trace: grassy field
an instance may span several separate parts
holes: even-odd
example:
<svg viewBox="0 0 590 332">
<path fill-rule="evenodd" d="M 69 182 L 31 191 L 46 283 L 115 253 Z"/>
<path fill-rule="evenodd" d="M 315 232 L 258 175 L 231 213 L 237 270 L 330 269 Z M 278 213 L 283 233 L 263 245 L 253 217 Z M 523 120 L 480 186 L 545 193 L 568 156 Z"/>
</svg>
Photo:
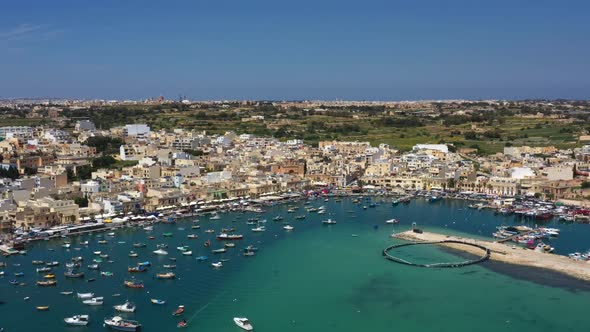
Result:
<svg viewBox="0 0 590 332">
<path fill-rule="evenodd" d="M 417 143 L 453 143 L 457 148 L 466 147 L 477 147 L 480 154 L 490 154 L 502 151 L 506 145 L 519 145 L 542 146 L 553 145 L 560 148 L 570 148 L 582 145 L 577 140 L 578 136 L 587 133 L 583 123 L 573 124 L 563 120 L 509 116 L 499 117 L 487 122 L 478 122 L 473 128 L 471 123 L 447 126 L 442 124 L 442 120 L 432 119 L 420 119 L 424 126 L 387 125 L 382 116 L 361 115 L 359 118 L 323 115 L 279 114 L 265 115 L 265 121 L 243 122 L 239 116 L 229 111 L 209 111 L 200 109 L 183 111 L 163 110 L 159 111 L 136 108 L 127 113 L 111 110 L 106 112 L 98 111 L 87 115 L 93 120 L 108 127 L 132 123 L 147 123 L 154 130 L 180 128 L 191 130 L 202 130 L 210 134 L 221 134 L 230 130 L 240 133 L 250 133 L 262 136 L 272 136 L 285 140 L 291 138 L 303 139 L 309 144 L 314 144 L 321 140 L 349 140 L 368 141 L 375 145 L 384 143 L 401 150 L 409 150 Z M 28 119 L 6 118 L 0 120 L 0 126 L 17 125 L 31 125 L 51 124 L 49 119 Z M 492 131 L 499 134 L 492 139 L 488 138 L 485 133 Z M 466 139 L 468 131 L 476 133 L 476 139 Z"/>
</svg>

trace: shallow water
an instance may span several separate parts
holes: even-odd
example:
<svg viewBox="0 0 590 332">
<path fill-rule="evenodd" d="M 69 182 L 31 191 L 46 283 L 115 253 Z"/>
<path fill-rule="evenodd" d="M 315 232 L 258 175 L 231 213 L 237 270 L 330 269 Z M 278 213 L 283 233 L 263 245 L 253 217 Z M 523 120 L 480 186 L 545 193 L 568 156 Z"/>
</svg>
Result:
<svg viewBox="0 0 590 332">
<path fill-rule="evenodd" d="M 488 237 L 497 225 L 517 222 L 511 217 L 495 217 L 490 211 L 467 210 L 465 202 L 453 201 L 430 204 L 422 200 L 394 207 L 386 203 L 364 210 L 349 200 L 324 202 L 317 200 L 312 205 L 326 205 L 339 224 L 326 227 L 319 222 L 329 215 L 309 214 L 306 220 L 293 220 L 298 213 L 288 214 L 285 206 L 272 207 L 261 217 L 268 219 L 265 233 L 252 233 L 246 221 L 250 214 L 227 214 L 215 222 L 201 216 L 201 230 L 191 230 L 189 222 L 172 225 L 155 225 L 156 240 L 148 240 L 146 232 L 141 230 L 122 230 L 106 245 L 99 245 L 97 235 L 72 238 L 73 247 L 82 240 L 90 239 L 92 245 L 79 251 L 61 249 L 62 240 L 40 242 L 28 248 L 29 255 L 7 258 L 6 276 L 0 279 L 0 299 L 7 302 L 0 306 L 0 326 L 7 331 L 102 331 L 102 318 L 113 315 L 112 306 L 128 299 L 137 303 L 138 312 L 127 316 L 142 322 L 144 331 L 174 331 L 179 319 L 170 315 L 178 304 L 186 305 L 185 318 L 190 321 L 187 331 L 239 331 L 231 317 L 243 315 L 251 319 L 256 331 L 389 331 L 396 329 L 407 331 L 490 331 L 495 330 L 576 331 L 590 323 L 585 313 L 590 301 L 587 284 L 544 271 L 491 262 L 457 269 L 426 269 L 406 266 L 387 261 L 381 255 L 381 250 L 393 241 L 387 237 L 394 229 L 382 221 L 394 217 L 401 221 L 394 231 L 406 230 L 413 221 L 425 229 Z M 112 278 L 100 277 L 98 272 L 86 271 L 87 278 L 96 277 L 94 283 L 63 279 L 64 260 L 76 256 L 85 256 L 84 266 L 91 263 L 95 249 L 108 252 L 115 263 L 101 263 L 102 270 L 116 273 Z M 203 232 L 207 228 L 219 229 L 235 226 L 246 238 L 222 256 L 229 260 L 218 271 L 208 265 L 215 256 L 201 244 L 215 235 Z M 563 234 L 551 243 L 561 252 L 586 250 L 584 240 L 590 233 L 590 225 L 558 225 Z M 40 288 L 33 285 L 37 277 L 30 260 L 58 260 L 63 264 L 56 270 L 58 287 Z M 435 247 L 419 246 L 402 254 L 422 261 L 439 260 L 450 261 L 462 259 L 461 254 Z M 152 260 L 153 265 L 147 273 L 135 275 L 147 285 L 143 290 L 124 289 L 122 282 L 130 276 L 125 269 L 136 261 Z M 87 307 L 75 298 L 58 294 L 62 290 L 91 291 L 106 298 L 103 307 Z M 91 314 L 91 324 L 85 328 L 65 327 L 63 318 L 74 314 Z M 153 279 L 163 264 L 176 264 L 178 279 L 165 281 Z M 8 282 L 16 271 L 25 271 L 25 287 L 10 286 Z M 157 243 L 168 243 L 169 256 L 157 257 L 151 254 Z M 261 249 L 255 257 L 243 257 L 240 250 L 250 243 Z M 283 231 L 283 223 L 270 220 L 279 213 L 296 228 L 291 232 Z M 175 248 L 181 244 L 190 245 L 194 256 L 181 256 Z M 149 298 L 160 298 L 168 301 L 164 306 L 151 305 Z M 49 312 L 35 312 L 36 305 L 51 305 Z M 208 255 L 210 262 L 195 262 L 195 256 Z M 146 242 L 147 248 L 132 248 L 133 242 Z M 140 258 L 128 258 L 129 249 L 138 251 Z M 186 239 L 188 233 L 199 234 L 199 240 Z M 35 320 L 35 324 L 22 321 L 22 315 Z M 173 238 L 162 238 L 164 232 L 174 232 Z M 213 240 L 212 249 L 222 247 L 218 241 Z M 170 262 L 168 257 L 177 257 L 177 263 Z M 10 265 L 21 262 L 20 268 Z"/>
</svg>

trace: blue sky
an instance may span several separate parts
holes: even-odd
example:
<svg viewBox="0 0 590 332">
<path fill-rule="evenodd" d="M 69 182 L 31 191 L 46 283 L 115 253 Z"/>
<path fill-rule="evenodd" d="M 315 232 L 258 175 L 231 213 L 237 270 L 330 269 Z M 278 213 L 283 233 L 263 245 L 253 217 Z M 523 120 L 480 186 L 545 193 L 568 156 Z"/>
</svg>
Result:
<svg viewBox="0 0 590 332">
<path fill-rule="evenodd" d="M 0 3 L 0 97 L 46 97 L 136 99 L 161 95 L 175 99 L 181 94 L 193 99 L 370 99 L 374 100 L 524 98 L 590 98 L 590 1 L 525 1 L 387 0 L 332 1 L 184 0 L 115 0 L 109 1 L 19 0 Z"/>
</svg>

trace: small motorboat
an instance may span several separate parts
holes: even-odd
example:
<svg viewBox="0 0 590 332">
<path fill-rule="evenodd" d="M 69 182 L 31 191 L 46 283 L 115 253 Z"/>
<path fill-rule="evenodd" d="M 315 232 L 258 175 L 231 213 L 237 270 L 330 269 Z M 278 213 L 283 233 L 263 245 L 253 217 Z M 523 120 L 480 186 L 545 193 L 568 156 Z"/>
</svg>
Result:
<svg viewBox="0 0 590 332">
<path fill-rule="evenodd" d="M 248 319 L 243 317 L 234 317 L 233 319 L 235 324 L 239 327 L 247 331 L 252 331 L 253 329 L 253 327 Z"/>
<path fill-rule="evenodd" d="M 186 320 L 181 320 L 177 325 L 178 328 L 185 328 L 188 324 Z"/>
<path fill-rule="evenodd" d="M 393 218 L 391 219 L 389 219 L 385 221 L 388 224 L 396 224 L 400 222 L 397 219 Z"/>
<path fill-rule="evenodd" d="M 172 279 L 176 278 L 176 274 L 172 272 L 167 272 L 165 273 L 160 273 L 156 274 L 156 278 L 161 279 Z"/>
<path fill-rule="evenodd" d="M 258 251 L 258 248 L 251 245 L 247 245 L 249 246 L 245 247 L 245 250 L 252 251 Z"/>
<path fill-rule="evenodd" d="M 172 264 L 167 264 L 163 265 L 163 268 L 170 269 L 175 269 L 176 267 L 176 265 Z"/>
<path fill-rule="evenodd" d="M 88 265 L 88 269 L 93 270 L 98 270 L 100 268 L 99 264 L 90 264 L 92 265 Z"/>
<path fill-rule="evenodd" d="M 153 304 L 162 305 L 166 303 L 166 301 L 159 299 L 150 299 L 150 302 Z"/>
<path fill-rule="evenodd" d="M 105 272 L 101 272 L 101 276 L 110 277 L 112 277 L 114 275 L 113 272 L 107 271 L 103 271 Z"/>
<path fill-rule="evenodd" d="M 51 262 L 47 262 L 45 265 L 48 267 L 52 267 L 60 265 L 59 264 L 59 262 L 55 261 Z"/>
<path fill-rule="evenodd" d="M 44 263 L 44 261 L 38 260 L 33 260 L 32 263 L 34 265 L 43 265 Z"/>
<path fill-rule="evenodd" d="M 284 230 L 291 231 L 295 228 L 294 227 L 290 225 L 285 225 L 283 228 Z"/>
<path fill-rule="evenodd" d="M 66 271 L 64 274 L 65 277 L 68 278 L 80 278 L 84 277 L 84 272 L 70 271 Z"/>
<path fill-rule="evenodd" d="M 101 255 L 102 252 L 100 251 L 94 251 L 93 254 L 96 255 Z"/>
<path fill-rule="evenodd" d="M 57 281 L 53 280 L 49 280 L 47 281 L 38 281 L 35 283 L 39 286 L 44 287 L 54 286 L 57 285 Z"/>
<path fill-rule="evenodd" d="M 73 293 L 73 291 L 63 291 L 59 293 L 62 295 L 72 295 Z"/>
<path fill-rule="evenodd" d="M 89 299 L 93 297 L 94 295 L 94 293 L 77 293 L 77 297 L 80 299 Z"/>
<path fill-rule="evenodd" d="M 138 248 L 146 247 L 146 244 L 144 243 L 135 243 L 134 242 L 133 247 Z"/>
<path fill-rule="evenodd" d="M 182 255 L 188 256 L 192 255 L 192 251 L 184 251 L 183 250 Z"/>
<path fill-rule="evenodd" d="M 214 262 L 216 263 L 211 263 L 211 266 L 214 268 L 221 268 L 223 264 L 222 262 Z"/>
<path fill-rule="evenodd" d="M 124 304 L 116 305 L 113 307 L 116 311 L 120 312 L 131 313 L 135 312 L 136 308 L 135 304 L 129 301 L 126 301 Z"/>
<path fill-rule="evenodd" d="M 18 272 L 14 273 L 14 276 L 17 277 L 24 277 L 24 272 Z"/>
<path fill-rule="evenodd" d="M 132 251 L 131 250 L 128 256 L 131 257 L 138 257 L 138 254 L 136 252 Z"/>
<path fill-rule="evenodd" d="M 147 272 L 148 269 L 147 266 L 141 265 L 139 265 L 135 267 L 128 267 L 128 272 L 132 273 L 136 273 Z"/>
<path fill-rule="evenodd" d="M 172 237 L 173 235 L 173 233 L 169 232 L 165 233 L 163 233 L 162 236 L 167 237 Z"/>
<path fill-rule="evenodd" d="M 153 251 L 154 254 L 159 255 L 168 255 L 168 252 L 162 249 L 158 249 L 158 250 Z"/>
<path fill-rule="evenodd" d="M 91 306 L 99 306 L 103 304 L 103 297 L 94 297 L 83 301 L 83 305 L 84 304 Z"/>
<path fill-rule="evenodd" d="M 138 321 L 124 319 L 118 315 L 113 317 L 104 319 L 104 326 L 110 328 L 114 330 L 127 331 L 139 331 L 141 325 Z"/>
<path fill-rule="evenodd" d="M 189 234 L 188 233 L 187 238 L 192 239 L 197 239 L 198 237 L 198 235 L 194 234 Z"/>
<path fill-rule="evenodd" d="M 40 268 L 36 268 L 36 272 L 38 273 L 51 271 L 53 269 L 50 267 L 42 267 Z"/>
<path fill-rule="evenodd" d="M 199 256 L 195 258 L 197 259 L 195 260 L 200 261 L 205 261 L 209 258 L 206 256 Z"/>
<path fill-rule="evenodd" d="M 179 316 L 183 314 L 185 310 L 185 306 L 183 305 L 179 305 L 177 309 L 171 314 L 174 316 Z"/>
<path fill-rule="evenodd" d="M 334 220 L 330 218 L 326 219 L 328 220 L 323 220 L 322 223 L 326 225 L 335 224 L 336 224 L 336 220 Z"/>
<path fill-rule="evenodd" d="M 88 282 L 92 282 L 96 281 L 96 278 L 91 278 L 86 281 Z"/>
<path fill-rule="evenodd" d="M 210 247 L 211 243 L 211 242 L 212 241 L 208 240 L 204 242 L 204 247 Z"/>
<path fill-rule="evenodd" d="M 36 310 L 41 311 L 48 311 L 50 307 L 48 306 L 38 306 L 37 305 Z"/>
<path fill-rule="evenodd" d="M 215 254 L 221 253 L 224 253 L 228 250 L 225 248 L 222 248 L 213 250 L 211 251 Z"/>
<path fill-rule="evenodd" d="M 226 243 L 223 245 L 227 248 L 231 248 L 235 247 L 235 243 L 231 242 L 227 243 Z"/>
<path fill-rule="evenodd" d="M 75 316 L 64 318 L 64 322 L 68 325 L 79 326 L 84 326 L 88 325 L 89 321 L 89 315 L 75 315 Z"/>
<path fill-rule="evenodd" d="M 125 280 L 124 283 L 125 286 L 129 288 L 136 288 L 134 289 L 144 288 L 144 285 L 142 281 L 136 280 Z"/>
</svg>

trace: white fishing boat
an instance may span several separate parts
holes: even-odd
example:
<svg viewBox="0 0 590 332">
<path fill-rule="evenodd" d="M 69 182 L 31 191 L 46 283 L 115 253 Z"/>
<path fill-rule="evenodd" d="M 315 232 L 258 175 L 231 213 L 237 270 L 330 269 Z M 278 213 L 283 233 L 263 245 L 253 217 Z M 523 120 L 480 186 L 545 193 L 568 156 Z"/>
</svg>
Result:
<svg viewBox="0 0 590 332">
<path fill-rule="evenodd" d="M 336 224 L 336 221 L 330 218 L 326 219 L 328 220 L 323 220 L 322 223 L 327 225 L 332 224 Z"/>
<path fill-rule="evenodd" d="M 77 293 L 77 297 L 80 299 L 89 299 L 93 297 L 94 295 L 94 293 Z"/>
<path fill-rule="evenodd" d="M 253 326 L 252 325 L 248 319 L 244 317 L 234 317 L 233 319 L 235 324 L 239 327 L 247 331 L 251 331 L 253 330 Z"/>
<path fill-rule="evenodd" d="M 141 325 L 136 321 L 123 319 L 123 318 L 119 316 L 115 316 L 113 317 L 104 319 L 104 326 L 106 327 L 107 326 L 112 329 L 116 330 L 125 331 L 137 331 L 140 329 Z"/>
<path fill-rule="evenodd" d="M 136 308 L 135 304 L 131 302 L 127 301 L 124 304 L 116 305 L 113 307 L 116 311 L 120 312 L 131 313 L 135 312 Z"/>
<path fill-rule="evenodd" d="M 92 297 L 94 298 L 88 299 L 83 301 L 83 305 L 84 304 L 91 306 L 98 306 L 103 304 L 103 297 Z"/>
<path fill-rule="evenodd" d="M 89 315 L 75 315 L 75 316 L 64 318 L 64 322 L 68 325 L 79 326 L 84 326 L 88 325 L 89 321 Z"/>
<path fill-rule="evenodd" d="M 158 250 L 153 251 L 154 254 L 159 255 L 168 255 L 168 252 L 162 249 L 158 249 Z"/>
</svg>

